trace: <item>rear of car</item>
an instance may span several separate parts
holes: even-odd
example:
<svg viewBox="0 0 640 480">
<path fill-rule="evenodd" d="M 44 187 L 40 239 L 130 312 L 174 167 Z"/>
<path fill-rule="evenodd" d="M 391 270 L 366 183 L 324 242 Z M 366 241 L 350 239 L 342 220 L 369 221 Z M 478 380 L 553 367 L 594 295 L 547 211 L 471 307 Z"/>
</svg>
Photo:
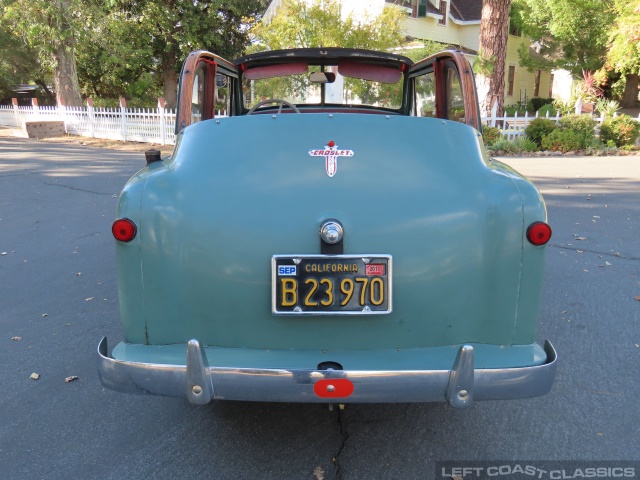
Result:
<svg viewBox="0 0 640 480">
<path fill-rule="evenodd" d="M 542 347 L 535 342 L 546 240 L 550 234 L 543 201 L 534 186 L 514 171 L 485 155 L 475 113 L 461 79 L 465 123 L 440 115 L 447 102 L 447 77 L 439 62 L 449 62 L 464 76 L 462 56 L 451 52 L 413 67 L 406 58 L 372 54 L 371 67 L 353 67 L 353 58 L 335 48 L 333 61 L 307 50 L 284 67 L 273 66 L 277 54 L 236 61 L 238 89 L 228 97 L 229 116 L 204 115 L 181 128 L 179 143 L 171 157 L 148 165 L 129 181 L 120 197 L 115 227 L 119 291 L 125 338 L 109 355 L 105 338 L 99 345 L 99 371 L 104 385 L 115 390 L 186 397 L 192 403 L 205 404 L 214 399 L 330 403 L 447 401 L 455 407 L 467 407 L 474 400 L 523 398 L 547 393 L 554 381 L 556 353 L 548 342 Z M 246 79 L 254 67 L 254 81 L 271 72 L 299 75 L 305 61 L 323 90 L 316 103 L 301 104 L 299 99 L 275 99 L 249 111 Z M 382 66 L 399 70 L 397 98 L 400 104 L 351 105 L 327 100 L 331 69 L 346 78 L 394 79 Z M 434 115 L 421 115 L 415 107 L 421 93 L 415 77 L 430 71 L 444 92 L 434 95 Z M 232 88 L 233 76 L 221 82 L 222 60 L 217 59 L 215 88 L 200 78 L 192 90 L 181 84 L 181 108 L 199 90 Z"/>
</svg>

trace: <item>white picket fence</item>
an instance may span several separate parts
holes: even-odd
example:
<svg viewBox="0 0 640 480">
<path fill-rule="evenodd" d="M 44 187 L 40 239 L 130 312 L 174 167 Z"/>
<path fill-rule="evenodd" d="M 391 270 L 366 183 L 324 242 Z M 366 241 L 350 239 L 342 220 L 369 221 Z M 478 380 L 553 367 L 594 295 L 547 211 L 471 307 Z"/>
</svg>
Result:
<svg viewBox="0 0 640 480">
<path fill-rule="evenodd" d="M 500 128 L 501 134 L 509 140 L 513 140 L 521 136 L 525 136 L 525 130 L 529 123 L 539 117 L 537 111 L 535 115 L 529 115 L 528 113 L 518 116 L 517 111 L 513 117 L 505 116 L 496 116 L 495 113 L 491 116 L 487 117 L 481 117 L 481 122 L 486 125 Z M 561 117 L 559 113 L 554 116 L 550 116 L 548 111 L 544 117 L 557 123 Z M 605 117 L 600 117 L 592 116 L 593 120 L 597 122 L 596 129 L 604 121 Z M 640 114 L 635 120 L 640 122 Z M 615 112 L 614 117 L 619 115 Z"/>
<path fill-rule="evenodd" d="M 0 105 L 0 126 L 16 128 L 23 128 L 25 121 L 44 121 L 51 120 L 64 121 L 66 133 L 90 137 L 129 141 L 144 142 L 175 145 L 175 110 L 167 108 L 101 108 L 89 106 L 77 107 L 57 106 L 59 107 Z"/>
<path fill-rule="evenodd" d="M 25 121 L 54 120 L 64 121 L 66 133 L 90 137 L 174 145 L 175 141 L 175 110 L 167 108 L 101 108 L 89 106 L 77 107 L 57 107 L 0 105 L 0 126 L 23 128 Z M 480 118 L 483 124 L 500 127 L 502 135 L 511 140 L 524 135 L 527 125 L 539 114 L 519 116 L 516 113 L 513 117 L 495 115 Z M 560 114 L 550 117 L 547 112 L 546 118 L 557 122 L 560 118 Z M 602 123 L 603 117 L 593 117 L 596 122 Z M 640 114 L 636 120 L 640 122 Z"/>
</svg>

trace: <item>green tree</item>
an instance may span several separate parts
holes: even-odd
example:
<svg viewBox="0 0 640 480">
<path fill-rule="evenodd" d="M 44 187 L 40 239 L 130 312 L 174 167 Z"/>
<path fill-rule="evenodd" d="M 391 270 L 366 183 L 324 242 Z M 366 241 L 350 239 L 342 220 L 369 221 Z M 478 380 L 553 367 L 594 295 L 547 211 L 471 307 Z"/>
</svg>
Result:
<svg viewBox="0 0 640 480">
<path fill-rule="evenodd" d="M 401 29 L 402 11 L 394 6 L 386 6 L 380 15 L 357 20 L 352 14 L 343 19 L 339 2 L 333 0 L 317 1 L 310 4 L 296 0 L 286 0 L 280 7 L 274 18 L 269 22 L 261 22 L 252 29 L 254 44 L 251 51 L 273 50 L 293 48 L 336 47 L 355 48 L 384 51 L 399 47 L 403 40 Z M 373 82 L 351 78 L 345 78 L 344 88 L 346 95 L 361 99 L 365 103 L 392 107 L 400 101 L 402 88 L 398 85 Z M 270 82 L 263 82 L 267 96 L 273 97 L 276 92 L 285 98 L 288 92 L 295 91 L 303 79 L 291 76 L 270 79 Z"/>
<path fill-rule="evenodd" d="M 403 40 L 401 29 L 401 21 L 404 15 L 400 9 L 392 6 L 386 6 L 380 15 L 359 22 L 352 14 L 343 19 L 340 12 L 340 5 L 336 0 L 317 1 L 309 5 L 298 0 L 286 0 L 279 9 L 276 16 L 269 23 L 261 22 L 251 30 L 256 44 L 254 51 L 292 48 L 333 47 L 358 48 L 383 51 L 400 46 Z"/>
<path fill-rule="evenodd" d="M 612 31 L 609 38 L 606 69 L 615 71 L 625 76 L 625 88 L 621 103 L 622 108 L 633 108 L 638 98 L 638 87 L 640 76 L 640 0 L 631 1 L 627 0 L 617 0 L 615 6 L 617 17 Z"/>
<path fill-rule="evenodd" d="M 20 48 L 24 51 L 35 52 L 39 61 L 44 68 L 50 69 L 53 73 L 56 95 L 58 102 L 70 106 L 81 105 L 81 99 L 76 67 L 75 52 L 77 33 L 81 28 L 81 20 L 82 12 L 88 7 L 80 0 L 0 0 L 0 19 L 5 27 L 12 33 L 20 38 L 23 44 Z"/>
<path fill-rule="evenodd" d="M 110 42 L 92 46 L 93 51 L 84 53 L 82 70 L 92 83 L 87 86 L 88 90 L 110 92 L 120 81 L 130 91 L 148 90 L 149 82 L 161 86 L 167 106 L 176 106 L 178 76 L 183 60 L 191 50 L 206 49 L 230 59 L 240 55 L 249 42 L 248 29 L 266 6 L 264 0 L 206 0 L 192 1 L 170 0 L 110 0 L 101 33 Z M 98 66 L 89 64 L 93 55 L 98 55 L 102 62 Z M 107 82 L 99 81 L 107 74 Z"/>
<path fill-rule="evenodd" d="M 155 104 L 157 97 L 162 96 L 161 74 L 158 63 L 154 56 L 154 51 L 145 30 L 136 24 L 132 15 L 111 4 L 104 4 L 92 24 L 100 26 L 87 32 L 86 38 L 77 48 L 77 61 L 81 90 L 84 95 L 96 98 L 103 104 L 117 104 L 117 99 L 122 96 L 134 101 L 130 105 L 148 106 Z"/>
<path fill-rule="evenodd" d="M 8 99 L 15 95 L 15 87 L 21 84 L 32 83 L 40 86 L 47 103 L 55 102 L 55 94 L 50 91 L 47 84 L 51 81 L 49 72 L 41 66 L 36 52 L 23 42 L 21 38 L 11 31 L 0 17 L 0 50 L 2 54 L 0 58 L 0 98 Z"/>
<path fill-rule="evenodd" d="M 562 68 L 571 71 L 574 76 L 580 77 L 583 71 L 596 71 L 603 65 L 607 50 L 609 32 L 615 17 L 615 12 L 608 3 L 601 0 L 513 0 L 512 20 L 522 31 L 524 35 L 530 38 L 540 47 L 537 55 L 531 55 L 530 49 L 524 45 L 520 50 L 521 64 L 532 68 Z"/>
</svg>

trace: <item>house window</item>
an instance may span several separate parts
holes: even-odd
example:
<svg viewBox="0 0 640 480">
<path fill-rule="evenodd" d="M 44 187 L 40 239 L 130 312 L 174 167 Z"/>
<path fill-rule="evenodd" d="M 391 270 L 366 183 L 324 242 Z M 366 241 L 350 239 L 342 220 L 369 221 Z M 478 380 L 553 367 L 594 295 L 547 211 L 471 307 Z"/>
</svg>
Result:
<svg viewBox="0 0 640 480">
<path fill-rule="evenodd" d="M 508 91 L 507 95 L 512 96 L 513 94 L 514 88 L 515 70 L 515 66 L 511 65 L 510 67 L 509 65 L 508 76 Z"/>
<path fill-rule="evenodd" d="M 534 97 L 538 97 L 539 96 L 540 84 L 541 74 L 541 70 L 537 70 L 535 76 L 534 95 Z"/>
<path fill-rule="evenodd" d="M 440 6 L 439 11 L 442 16 L 442 18 L 438 20 L 438 24 L 441 25 L 446 25 L 447 23 L 447 4 L 444 0 L 440 0 Z"/>
<path fill-rule="evenodd" d="M 417 3 L 417 17 L 426 17 L 427 9 L 427 1 L 429 0 L 418 0 Z"/>
<path fill-rule="evenodd" d="M 548 98 L 552 98 L 553 97 L 552 92 L 553 94 L 553 90 L 554 74 L 552 73 L 551 72 L 550 76 L 549 93 Z"/>
</svg>

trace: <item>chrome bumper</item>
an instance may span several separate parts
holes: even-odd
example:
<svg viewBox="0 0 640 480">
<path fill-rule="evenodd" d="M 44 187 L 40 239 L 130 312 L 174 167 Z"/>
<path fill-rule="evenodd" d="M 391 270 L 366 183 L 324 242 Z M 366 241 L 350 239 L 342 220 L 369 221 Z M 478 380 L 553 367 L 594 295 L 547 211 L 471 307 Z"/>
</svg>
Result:
<svg viewBox="0 0 640 480">
<path fill-rule="evenodd" d="M 365 403 L 448 402 L 452 407 L 463 408 L 470 406 L 474 400 L 489 400 L 527 398 L 543 395 L 549 392 L 555 378 L 557 354 L 551 343 L 546 341 L 544 347 L 547 357 L 546 364 L 525 367 L 497 369 L 474 369 L 474 351 L 472 346 L 466 345 L 460 347 L 451 370 L 361 371 L 337 370 L 295 370 L 210 367 L 203 349 L 197 340 L 188 341 L 186 365 L 169 365 L 128 362 L 108 357 L 106 336 L 98 346 L 98 368 L 101 381 L 105 387 L 121 392 L 185 397 L 193 404 L 204 405 L 216 399 L 275 402 L 338 403 Z M 337 385 L 346 380 L 353 386 L 353 392 L 346 396 L 337 396 L 342 390 L 330 383 L 335 380 Z M 322 387 L 320 392 L 316 385 L 320 379 Z"/>
</svg>

